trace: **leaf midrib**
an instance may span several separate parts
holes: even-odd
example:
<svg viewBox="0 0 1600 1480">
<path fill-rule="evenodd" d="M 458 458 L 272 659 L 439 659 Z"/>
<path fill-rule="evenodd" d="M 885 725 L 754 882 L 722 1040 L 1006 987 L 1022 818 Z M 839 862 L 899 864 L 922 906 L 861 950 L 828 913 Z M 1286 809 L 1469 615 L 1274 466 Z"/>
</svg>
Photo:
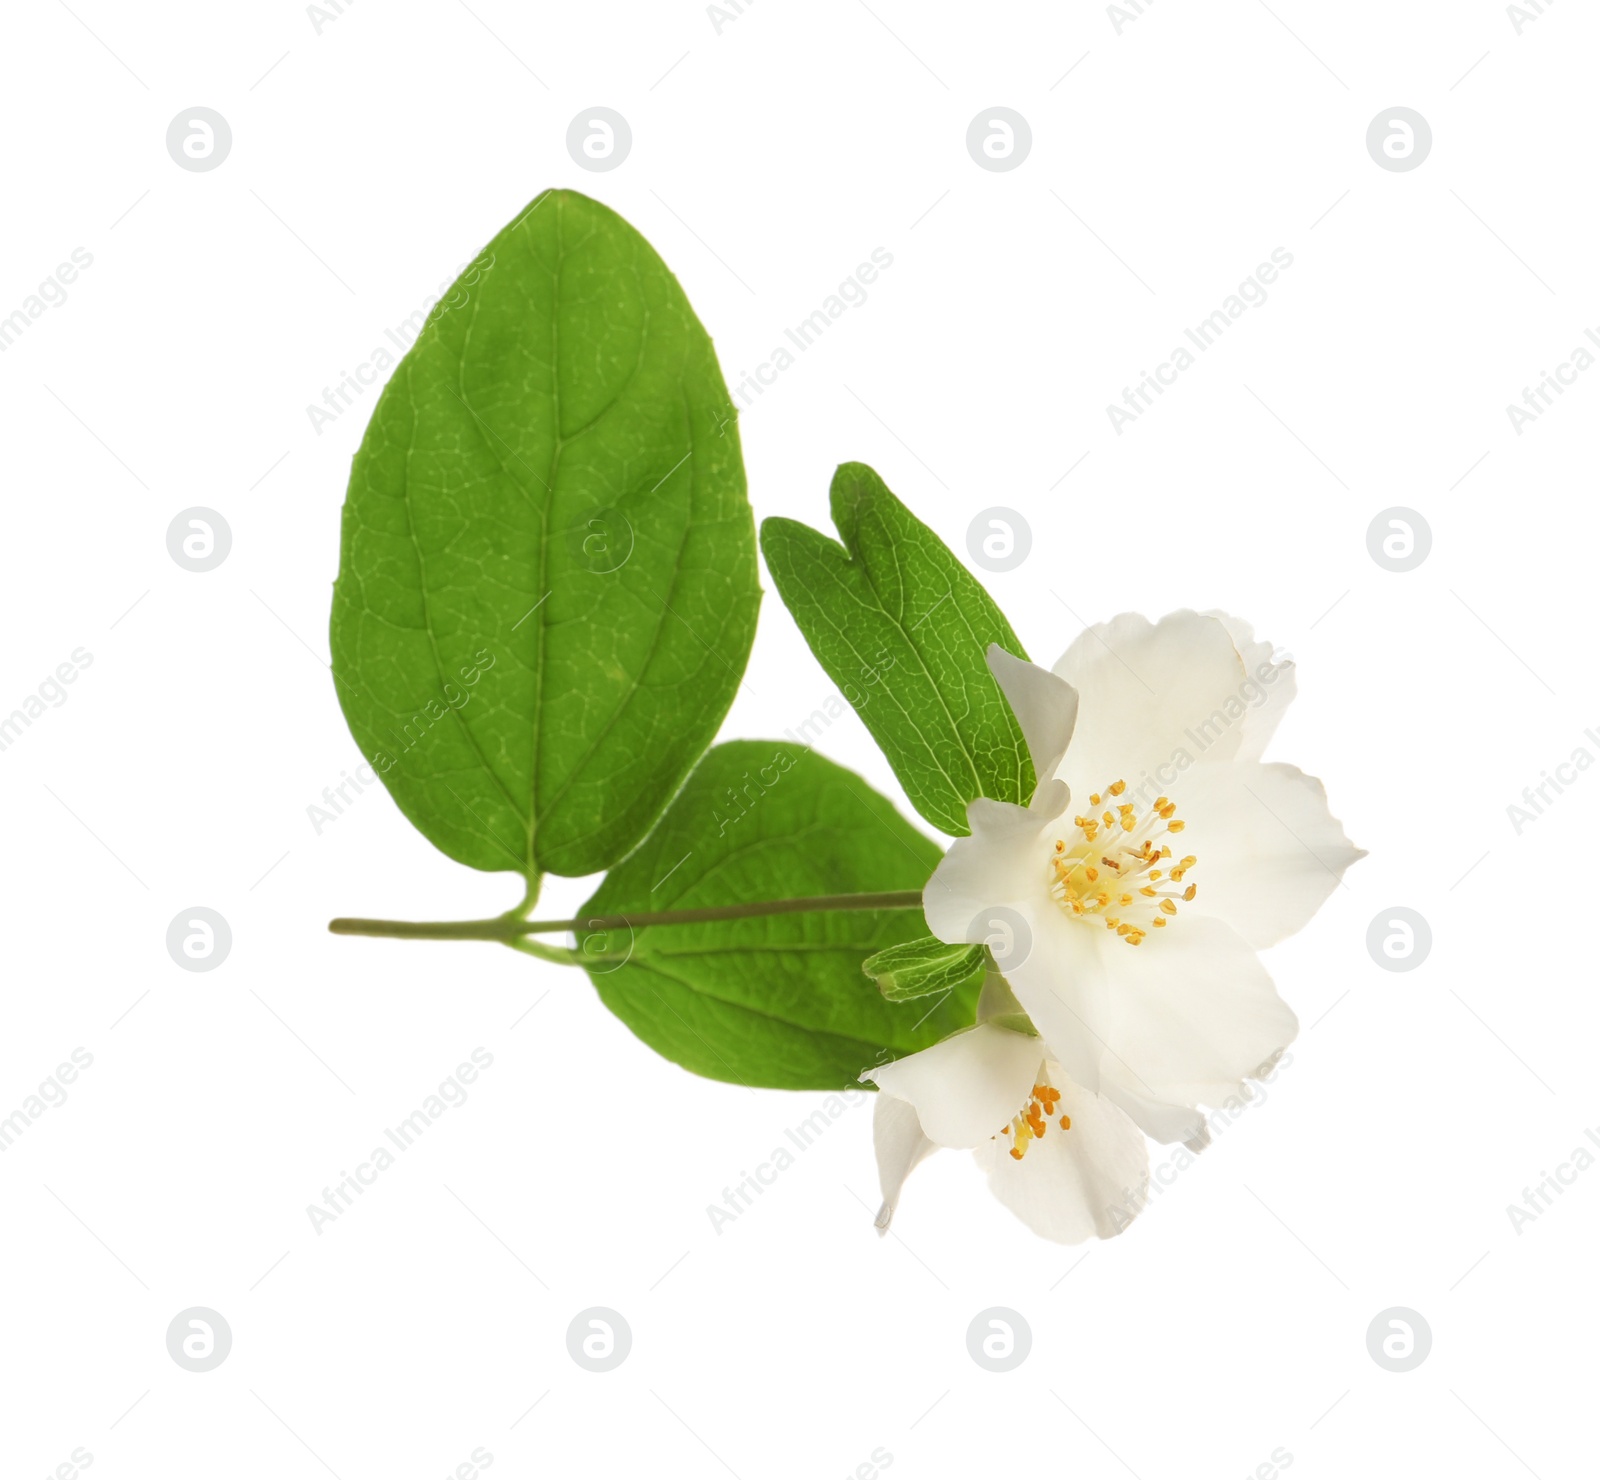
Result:
<svg viewBox="0 0 1600 1480">
<path fill-rule="evenodd" d="M 890 612 L 872 572 L 872 564 L 860 553 L 862 518 L 873 520 L 893 553 L 893 572 L 898 595 L 897 605 L 903 610 L 913 586 L 907 560 L 901 558 L 896 532 L 878 510 L 868 508 L 852 524 L 853 539 L 844 546 L 851 561 L 859 566 L 885 614 L 900 628 L 908 644 L 922 662 L 923 671 L 932 679 L 934 674 L 927 654 L 914 635 L 917 629 L 947 598 L 975 647 L 983 646 L 962 603 L 958 582 L 942 564 L 936 551 L 922 551 L 936 579 L 944 583 L 944 593 L 914 626 L 906 626 L 905 616 Z M 969 717 L 974 727 L 983 722 L 984 705 L 980 695 L 975 695 L 962 677 L 960 690 L 969 703 Z M 945 697 L 943 686 L 934 681 L 933 685 L 954 733 L 960 738 L 962 730 Z M 1013 742 L 1011 749 L 1019 795 L 1023 789 L 1022 754 Z M 982 789 L 975 756 L 963 740 L 962 747 L 971 765 L 979 794 Z M 1002 617 L 1001 626 L 1009 629 Z M 912 548 L 907 555 L 919 553 Z"/>
<path fill-rule="evenodd" d="M 813 531 L 806 531 L 822 542 L 844 552 L 844 565 L 835 569 L 835 582 L 846 595 L 867 611 L 875 610 L 899 632 L 919 664 L 921 673 L 928 682 L 947 718 L 971 773 L 971 788 L 963 788 L 949 772 L 939 754 L 923 729 L 918 717 L 901 702 L 891 686 L 885 685 L 885 695 L 890 698 L 896 711 L 900 713 L 932 762 L 934 772 L 945 780 L 958 797 L 967 789 L 981 793 L 981 779 L 964 739 L 922 652 L 903 623 L 887 610 L 867 573 L 865 564 L 850 550 Z M 816 609 L 821 620 L 826 622 L 853 658 L 867 666 L 861 652 L 842 625 L 835 621 L 819 602 Z M 862 600 L 858 592 L 852 591 L 847 581 L 837 579 L 837 569 L 852 570 L 872 594 L 874 601 L 870 604 Z"/>
</svg>

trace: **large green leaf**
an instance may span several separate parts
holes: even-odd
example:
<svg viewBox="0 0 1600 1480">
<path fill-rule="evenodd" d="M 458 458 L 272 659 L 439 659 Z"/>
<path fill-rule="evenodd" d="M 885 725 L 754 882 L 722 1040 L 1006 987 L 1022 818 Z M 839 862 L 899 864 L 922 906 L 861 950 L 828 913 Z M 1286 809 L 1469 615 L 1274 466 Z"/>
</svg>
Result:
<svg viewBox="0 0 1600 1480">
<path fill-rule="evenodd" d="M 1021 731 L 985 660 L 990 643 L 1025 658 L 1022 646 L 994 601 L 935 534 L 911 514 L 869 466 L 847 462 L 838 468 L 831 488 L 831 513 L 843 545 L 792 519 L 768 518 L 761 527 L 762 550 L 778 590 L 819 662 L 857 711 L 890 762 L 913 805 L 929 823 L 951 835 L 966 835 L 965 804 L 981 795 L 1022 804 L 1033 792 L 1036 775 Z"/>
<path fill-rule="evenodd" d="M 863 1068 L 928 1046 L 975 1019 L 977 982 L 934 1002 L 891 1003 L 861 971 L 867 956 L 926 930 L 920 910 L 792 914 L 591 934 L 579 943 L 603 1003 L 656 1051 L 700 1075 L 750 1085 L 795 1089 L 853 1086 Z M 589 916 L 694 908 L 817 895 L 922 888 L 941 853 L 858 776 L 799 746 L 777 741 L 734 741 L 710 750 L 650 837 L 609 875 L 584 909 Z"/>
<path fill-rule="evenodd" d="M 333 670 L 342 707 L 356 739 L 409 819 L 447 855 L 479 869 L 583 875 L 615 863 L 644 835 L 714 735 L 745 669 L 759 602 L 753 524 L 730 401 L 709 339 L 676 280 L 643 237 L 612 211 L 574 192 L 547 191 L 497 236 L 436 309 L 380 396 L 351 473 L 332 619 Z"/>
</svg>

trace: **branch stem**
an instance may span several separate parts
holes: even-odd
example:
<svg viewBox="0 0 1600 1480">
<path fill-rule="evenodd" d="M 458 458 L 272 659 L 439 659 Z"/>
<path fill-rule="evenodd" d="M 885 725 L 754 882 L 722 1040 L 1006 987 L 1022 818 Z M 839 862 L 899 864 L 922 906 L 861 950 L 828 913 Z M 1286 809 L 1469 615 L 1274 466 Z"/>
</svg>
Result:
<svg viewBox="0 0 1600 1480">
<path fill-rule="evenodd" d="M 403 921 L 340 917 L 329 922 L 329 932 L 340 935 L 439 940 L 485 940 L 514 943 L 529 935 L 560 932 L 590 933 L 802 913 L 921 909 L 922 890 L 909 890 L 805 897 L 671 911 L 640 912 L 629 915 L 600 915 L 560 920 L 528 921 L 513 913 L 489 919 L 456 921 Z"/>
</svg>

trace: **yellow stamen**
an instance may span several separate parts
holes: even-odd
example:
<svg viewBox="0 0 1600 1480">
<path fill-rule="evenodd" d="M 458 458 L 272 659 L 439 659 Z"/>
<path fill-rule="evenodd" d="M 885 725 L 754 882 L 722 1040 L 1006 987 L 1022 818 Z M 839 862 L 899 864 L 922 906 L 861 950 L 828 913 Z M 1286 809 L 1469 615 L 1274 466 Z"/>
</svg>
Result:
<svg viewBox="0 0 1600 1480">
<path fill-rule="evenodd" d="M 1002 1127 L 997 1135 L 1010 1135 L 1014 1143 L 1008 1147 L 1008 1155 L 1019 1161 L 1023 1159 L 1030 1144 L 1035 1140 L 1043 1138 L 1049 1127 L 1049 1118 L 1056 1116 L 1056 1108 L 1061 1098 L 1061 1091 L 1045 1081 L 1032 1085 L 1028 1101 L 1006 1126 Z M 1071 1117 L 1063 1115 L 1056 1122 L 1065 1131 L 1071 1128 Z"/>
<path fill-rule="evenodd" d="M 1151 928 L 1163 928 L 1177 912 L 1177 900 L 1192 901 L 1197 895 L 1194 883 L 1183 887 L 1185 874 L 1198 860 L 1191 854 L 1164 868 L 1159 865 L 1173 858 L 1172 848 L 1141 832 L 1183 832 L 1186 823 L 1176 816 L 1177 803 L 1163 794 L 1151 805 L 1136 793 L 1134 802 L 1114 801 L 1114 810 L 1106 806 L 1107 798 L 1120 798 L 1130 792 L 1126 781 L 1120 778 L 1089 796 L 1091 805 L 1100 813 L 1074 816 L 1074 835 L 1053 839 L 1047 874 L 1050 891 L 1064 911 L 1074 918 L 1097 917 L 1129 945 L 1141 944 Z M 1122 913 L 1146 900 L 1154 902 L 1157 911 L 1145 922 L 1123 917 Z M 1182 889 L 1166 892 L 1154 887 L 1167 878 Z M 1119 879 L 1116 888 L 1102 887 L 1110 882 L 1104 871 Z M 1146 882 L 1138 883 L 1133 874 L 1141 874 Z"/>
</svg>

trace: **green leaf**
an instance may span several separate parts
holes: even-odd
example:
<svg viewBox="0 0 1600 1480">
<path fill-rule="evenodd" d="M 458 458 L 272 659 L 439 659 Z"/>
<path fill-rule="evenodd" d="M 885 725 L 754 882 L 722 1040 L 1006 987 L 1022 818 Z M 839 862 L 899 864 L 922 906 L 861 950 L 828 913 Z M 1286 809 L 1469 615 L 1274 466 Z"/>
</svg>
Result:
<svg viewBox="0 0 1600 1480">
<path fill-rule="evenodd" d="M 981 987 L 987 967 L 987 951 L 983 945 L 949 944 L 929 935 L 888 948 L 863 961 L 863 972 L 875 980 L 882 995 L 890 1001 L 904 1001 L 936 993 Z"/>
<path fill-rule="evenodd" d="M 841 464 L 831 486 L 831 512 L 843 545 L 796 521 L 772 517 L 762 523 L 761 546 L 778 591 L 817 658 L 880 745 L 915 808 L 931 825 L 957 837 L 968 832 L 964 807 L 979 795 L 1025 804 L 1035 788 L 1035 774 L 1023 735 L 984 658 L 991 642 L 1019 657 L 1026 656 L 1017 636 L 986 591 L 930 529 L 914 517 L 868 466 Z M 804 723 L 798 738 L 812 738 Z"/>
<path fill-rule="evenodd" d="M 615 863 L 645 834 L 717 731 L 747 662 L 759 598 L 753 526 L 732 407 L 709 339 L 676 280 L 643 237 L 612 211 L 572 191 L 548 191 L 495 238 L 432 314 L 380 397 L 351 471 L 331 625 L 334 680 L 351 732 L 407 817 L 448 856 L 479 869 L 582 875 Z"/>
<path fill-rule="evenodd" d="M 929 1046 L 976 1017 L 977 984 L 954 991 L 930 1011 L 927 1003 L 898 1005 L 885 1000 L 861 973 L 864 959 L 926 929 L 919 909 L 791 914 L 590 934 L 579 942 L 601 1000 L 653 1049 L 697 1074 L 741 1084 L 792 1089 L 827 1089 L 855 1085 L 863 1068 Z M 941 854 L 858 776 L 803 748 L 779 741 L 740 740 L 710 750 L 649 838 L 607 877 L 582 912 L 588 916 L 706 907 L 826 894 L 921 889 Z"/>
</svg>

